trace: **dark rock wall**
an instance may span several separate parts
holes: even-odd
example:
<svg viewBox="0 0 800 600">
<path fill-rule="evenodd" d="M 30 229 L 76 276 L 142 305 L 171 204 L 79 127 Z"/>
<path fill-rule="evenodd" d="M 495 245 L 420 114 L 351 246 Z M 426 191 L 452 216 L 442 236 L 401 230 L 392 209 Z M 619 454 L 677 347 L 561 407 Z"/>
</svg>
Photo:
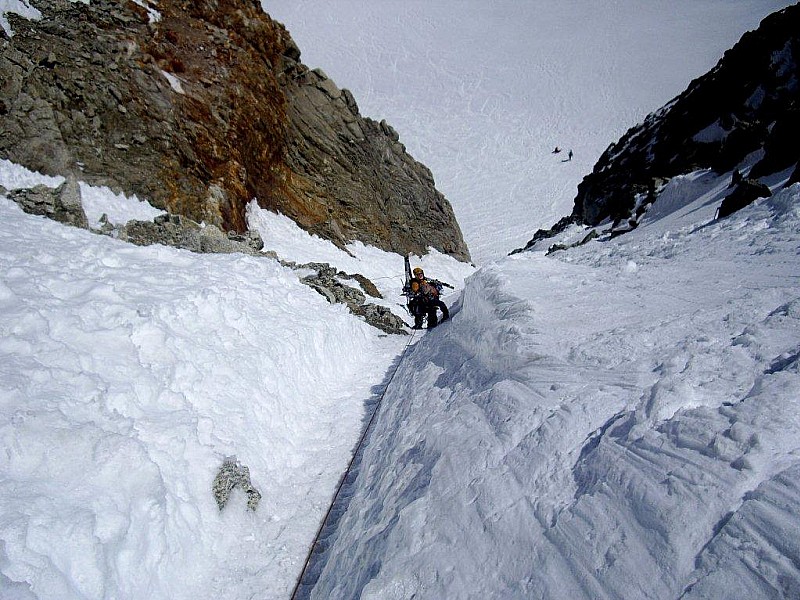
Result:
<svg viewBox="0 0 800 600">
<path fill-rule="evenodd" d="M 146 10 L 132 1 L 93 0 L 89 5 L 61 0 L 32 0 L 44 18 L 34 22 L 8 14 L 15 35 L 0 40 L 0 156 L 45 174 L 66 175 L 147 199 L 157 207 L 229 230 L 245 231 L 245 206 L 254 197 L 260 206 L 288 215 L 305 229 L 341 244 L 357 239 L 395 252 L 424 252 L 429 245 L 465 261 L 470 257 L 449 203 L 435 188 L 430 171 L 407 154 L 390 126 L 360 117 L 353 94 L 339 89 L 319 71 L 310 71 L 299 61 L 300 53 L 285 28 L 265 15 L 256 0 L 159 0 L 156 7 L 162 19 L 151 23 Z M 179 81 L 181 92 L 175 90 L 165 73 Z"/>
<path fill-rule="evenodd" d="M 660 110 L 650 115 L 642 125 L 633 128 L 603 154 L 590 175 L 586 176 L 579 187 L 570 221 L 596 225 L 606 219 L 619 220 L 628 218 L 634 208 L 636 194 L 646 194 L 655 181 L 700 168 L 710 168 L 721 173 L 734 169 L 749 153 L 763 149 L 765 156 L 752 170 L 749 177 L 759 177 L 789 168 L 800 160 L 800 112 L 800 3 L 766 17 L 756 31 L 746 33 L 709 73 L 692 82 L 686 91 Z"/>
</svg>

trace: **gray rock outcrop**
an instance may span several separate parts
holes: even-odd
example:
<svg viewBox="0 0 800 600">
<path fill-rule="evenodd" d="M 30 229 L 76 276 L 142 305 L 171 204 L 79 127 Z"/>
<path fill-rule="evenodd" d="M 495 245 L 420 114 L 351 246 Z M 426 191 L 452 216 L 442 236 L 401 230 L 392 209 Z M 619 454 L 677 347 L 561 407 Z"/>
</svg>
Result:
<svg viewBox="0 0 800 600">
<path fill-rule="evenodd" d="M 767 198 L 772 195 L 769 187 L 762 183 L 751 179 L 743 179 L 734 189 L 730 194 L 723 199 L 718 212 L 718 218 L 723 218 L 745 207 L 760 198 Z"/>
<path fill-rule="evenodd" d="M 374 284 L 362 275 L 352 275 L 339 271 L 327 264 L 319 264 L 314 263 L 297 266 L 296 268 L 311 269 L 317 271 L 312 275 L 306 276 L 300 280 L 314 289 L 327 299 L 329 303 L 344 303 L 352 313 L 363 318 L 369 324 L 387 333 L 407 335 L 406 326 L 404 321 L 385 307 L 374 303 L 367 303 L 365 291 L 372 297 L 380 298 L 381 296 Z M 359 283 L 362 289 L 347 285 L 341 280 L 354 280 Z"/>
<path fill-rule="evenodd" d="M 256 510 L 261 499 L 261 493 L 251 485 L 249 468 L 239 463 L 235 456 L 225 458 L 212 484 L 212 491 L 220 512 L 225 508 L 233 490 L 238 487 L 247 495 L 247 508 L 252 511 Z"/>
<path fill-rule="evenodd" d="M 233 253 L 237 252 L 250 255 L 262 255 L 263 242 L 258 233 L 251 231 L 241 234 L 230 232 L 226 234 L 214 225 L 201 225 L 185 217 L 178 215 L 162 215 L 149 222 L 143 221 L 129 221 L 126 225 L 111 233 L 120 240 L 142 246 L 154 244 L 161 244 L 184 249 L 199 253 Z"/>
<path fill-rule="evenodd" d="M 308 231 L 343 245 L 355 239 L 397 253 L 424 253 L 431 246 L 465 261 L 470 258 L 449 203 L 435 188 L 431 172 L 408 155 L 391 125 L 361 117 L 353 94 L 339 88 L 320 70 L 310 70 L 300 62 L 300 51 L 284 28 L 265 14 L 256 0 L 198 1 L 160 0 L 156 6 L 161 18 L 151 21 L 147 10 L 135 2 L 35 0 L 43 19 L 34 21 L 7 14 L 15 34 L 0 44 L 0 157 L 49 175 L 75 175 L 81 180 L 145 199 L 158 208 L 240 234 L 246 231 L 245 207 L 254 197 L 261 207 L 289 216 Z"/>
<path fill-rule="evenodd" d="M 469 258 L 451 207 L 442 194 L 436 190 L 431 172 L 407 153 L 396 131 L 385 121 L 377 122 L 361 116 L 355 100 L 349 90 L 341 90 L 319 69 L 310 71 L 302 64 L 284 56 L 282 61 L 284 72 L 280 80 L 288 97 L 287 114 L 293 144 L 287 150 L 287 164 L 296 176 L 305 206 L 319 212 L 316 223 L 310 225 L 309 231 L 327 239 L 346 240 L 354 237 L 366 243 L 405 253 L 411 240 L 421 255 L 431 245 L 464 261 Z M 422 223 L 423 231 L 415 231 L 418 223 Z"/>
<path fill-rule="evenodd" d="M 38 185 L 32 188 L 7 191 L 8 197 L 17 203 L 27 213 L 43 216 L 65 224 L 88 229 L 88 221 L 82 206 L 79 186 L 74 177 L 70 177 L 61 185 L 55 189 L 42 185 Z"/>
</svg>

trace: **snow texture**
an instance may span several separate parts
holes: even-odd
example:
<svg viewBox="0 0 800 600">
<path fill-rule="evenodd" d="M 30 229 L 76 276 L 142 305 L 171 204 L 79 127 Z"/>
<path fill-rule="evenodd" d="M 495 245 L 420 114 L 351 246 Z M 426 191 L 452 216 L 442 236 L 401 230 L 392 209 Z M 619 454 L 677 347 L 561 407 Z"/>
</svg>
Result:
<svg viewBox="0 0 800 600">
<path fill-rule="evenodd" d="M 798 503 L 800 499 L 800 263 L 797 259 L 800 216 L 800 184 L 730 219 L 714 222 L 713 213 L 731 178 L 698 174 L 707 191 L 699 196 L 692 177 L 673 184 L 670 212 L 625 236 L 550 257 L 528 253 L 482 268 L 469 279 L 454 323 L 426 337 L 405 360 L 384 401 L 350 499 L 330 546 L 313 598 L 800 598 Z"/>
<path fill-rule="evenodd" d="M 0 196 L 0 444 L 0 597 L 29 598 L 127 598 L 286 597 L 297 577 L 309 545 L 361 429 L 365 403 L 374 402 L 373 391 L 407 340 L 383 335 L 299 282 L 301 275 L 266 257 L 202 255 L 160 246 L 142 248 L 26 214 Z M 402 258 L 359 246 L 344 252 L 318 239 L 319 260 L 346 257 L 343 268 L 367 264 L 387 276 L 375 282 L 397 311 L 402 287 Z M 248 511 L 245 486 L 234 487 L 223 511 L 218 510 L 212 483 L 227 456 L 235 456 L 249 469 L 253 487 L 263 495 L 256 511 Z M 139 200 L 82 185 L 82 193 L 99 212 L 140 219 L 146 211 Z M 43 184 L 56 187 L 64 180 L 40 176 L 2 160 L 0 184 L 8 189 Z M 440 255 L 424 257 L 432 269 L 462 281 L 473 268 Z M 263 216 L 258 225 L 266 240 L 279 239 L 289 226 L 274 232 L 265 224 L 280 218 Z M 286 260 L 299 259 L 289 240 L 282 239 Z M 295 226 L 288 238 L 308 236 Z"/>
<path fill-rule="evenodd" d="M 605 233 L 585 246 L 545 257 L 540 251 L 501 257 L 568 210 L 576 185 L 608 142 L 710 67 L 738 36 L 781 3 L 760 1 L 492 3 L 488 2 L 270 2 L 267 10 L 286 22 L 312 66 L 323 66 L 341 86 L 352 88 L 364 113 L 392 122 L 415 157 L 428 164 L 454 206 L 480 270 L 433 252 L 411 261 L 457 288 L 446 296 L 452 322 L 413 337 L 386 336 L 299 282 L 307 269 L 294 270 L 267 256 L 202 255 L 160 246 L 138 247 L 26 214 L 0 194 L 0 598 L 18 600 L 288 598 L 334 491 L 373 410 L 379 409 L 312 566 L 314 598 L 795 598 L 799 596 L 800 284 L 800 184 L 783 190 L 788 172 L 765 181 L 776 193 L 719 222 L 712 218 L 730 183 L 730 174 L 693 173 L 671 180 L 635 232 L 610 240 Z M 358 243 L 342 250 L 251 204 L 247 219 L 280 258 L 298 263 L 324 262 L 374 280 L 387 306 L 401 312 L 402 258 Z M 80 185 L 90 222 L 151 218 L 158 212 L 140 199 Z M 7 189 L 63 183 L 0 160 L 0 185 Z M 214 480 L 226 460 L 241 467 L 222 511 L 214 497 Z M 249 510 L 243 468 L 262 500 Z M 576 149 L 572 164 L 550 153 L 554 145 Z M 564 234 L 580 240 L 589 232 L 577 226 Z M 2 15 L 22 5 L 0 0 Z"/>
</svg>

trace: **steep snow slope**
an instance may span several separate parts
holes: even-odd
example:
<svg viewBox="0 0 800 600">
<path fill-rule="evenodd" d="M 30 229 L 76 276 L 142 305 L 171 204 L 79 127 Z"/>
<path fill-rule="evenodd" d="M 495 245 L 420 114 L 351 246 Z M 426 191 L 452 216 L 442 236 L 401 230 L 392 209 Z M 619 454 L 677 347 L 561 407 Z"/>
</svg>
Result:
<svg viewBox="0 0 800 600">
<path fill-rule="evenodd" d="M 296 562 L 303 555 L 356 435 L 372 382 L 381 380 L 385 367 L 373 354 L 396 352 L 392 339 L 380 339 L 338 307 L 332 307 L 273 260 L 235 256 L 205 257 L 161 247 L 139 248 L 26 215 L 0 197 L 0 439 L 3 448 L 0 485 L 0 598 L 14 581 L 28 582 L 39 598 L 203 598 L 212 591 L 244 598 L 256 591 L 278 598 L 292 585 Z M 212 497 L 212 482 L 225 457 L 234 455 L 250 469 L 254 485 L 264 494 L 260 510 L 251 514 L 237 495 L 221 514 Z M 337 355 L 349 355 L 347 363 L 334 360 Z"/>
<path fill-rule="evenodd" d="M 667 590 L 708 598 L 732 588 L 752 597 L 796 596 L 796 474 L 798 367 L 797 187 L 721 223 L 707 224 L 728 182 L 699 174 L 673 181 L 651 216 L 652 223 L 623 238 L 548 258 L 529 253 L 502 261 L 475 276 L 450 325 L 429 333 L 399 372 L 365 456 L 363 472 L 316 595 L 419 598 L 515 596 L 630 597 Z M 295 275 L 269 259 L 202 257 L 164 248 L 135 248 L 29 216 L 0 197 L 0 594 L 14 598 L 286 598 L 362 422 L 365 402 L 371 406 L 404 341 L 384 338 L 296 281 Z M 395 25 L 369 37 L 378 60 L 431 83 L 424 96 L 458 100 L 430 112 L 398 93 L 415 85 L 401 85 L 385 96 L 410 109 L 404 122 L 385 111 L 364 111 L 389 120 L 442 179 L 426 152 L 459 167 L 448 180 L 464 182 L 474 207 L 473 231 L 491 257 L 521 245 L 535 226 L 526 194 L 501 195 L 528 133 L 504 103 L 518 95 L 497 93 L 489 73 L 522 77 L 502 54 L 492 56 L 482 31 L 454 51 L 440 47 L 423 54 L 442 77 L 426 79 L 411 50 L 418 29 L 437 39 L 448 23 L 482 25 L 459 12 L 460 3 L 347 3 L 336 2 L 329 14 L 308 1 L 296 4 L 308 20 L 335 13 L 356 38 L 371 30 L 357 17 L 376 18 L 375 6 Z M 328 260 L 347 270 L 365 264 L 383 292 L 399 292 L 396 258 L 357 246 L 350 257 L 297 231 L 280 218 L 261 215 L 266 239 L 288 260 Z M 240 492 L 220 514 L 211 495 L 211 481 L 223 458 L 235 453 L 264 495 L 258 512 L 246 513 Z M 719 20 L 692 22 L 703 32 L 758 13 L 769 2 L 669 2 L 645 7 L 719 9 Z M 422 260 L 427 270 L 456 284 L 460 267 L 432 255 Z M 643 73 L 628 66 L 606 72 L 622 76 L 619 90 L 637 90 Z M 626 12 L 633 32 L 663 32 L 636 19 L 648 8 Z M 627 108 L 613 101 L 597 123 L 603 128 Z M 503 239 L 508 220 L 526 227 L 520 239 Z M 552 34 L 565 31 L 542 12 L 526 24 L 547 23 Z M 436 22 L 418 12 L 431 6 L 451 9 Z M 423 18 L 421 25 L 391 16 L 398 7 Z M 592 135 L 602 147 L 614 138 L 604 129 Z M 470 83 L 461 59 L 482 75 Z M 624 61 L 635 54 L 607 43 Z M 481 159 L 460 146 L 473 139 Z M 476 120 L 455 122 L 462 107 Z M 463 97 L 446 82 L 466 82 Z M 549 48 L 547 33 L 528 39 Z M 357 88 L 333 70 L 339 85 Z M 534 114 L 527 123 L 554 122 Z M 592 161 L 574 171 L 576 182 Z M 336 43 L 314 47 L 333 53 Z M 551 177 L 573 176 L 548 168 Z"/>
<path fill-rule="evenodd" d="M 202 255 L 160 246 L 141 248 L 25 213 L 0 194 L 0 596 L 3 600 L 117 598 L 169 599 L 287 597 L 360 430 L 366 408 L 407 339 L 384 335 L 298 281 L 303 274 L 283 267 L 275 259 L 233 255 Z M 346 253 L 275 216 L 251 208 L 251 216 L 270 247 L 288 260 L 325 260 L 351 272 L 368 272 L 395 311 L 402 285 L 402 257 L 357 244 Z M 224 511 L 218 509 L 211 486 L 225 458 L 232 456 L 249 469 L 252 483 L 263 496 L 256 512 L 246 510 L 244 493 L 237 487 Z M 82 187 L 92 223 L 104 212 L 116 222 L 152 216 L 152 207 L 101 188 Z M 62 183 L 0 160 L 0 184 L 8 189 Z M 422 264 L 455 284 L 473 269 L 446 256 L 430 255 Z"/>
<path fill-rule="evenodd" d="M 647 223 L 629 235 L 546 257 L 530 251 L 483 268 L 468 280 L 460 310 L 450 325 L 426 337 L 402 365 L 371 437 L 353 495 L 312 598 L 471 598 L 787 598 L 800 596 L 798 511 L 800 507 L 800 273 L 800 184 L 720 222 L 712 216 L 731 179 L 702 172 L 672 180 Z"/>
<path fill-rule="evenodd" d="M 356 1 L 352 0 L 262 0 L 263 9 L 285 24 L 301 48 L 306 65 L 322 68 L 340 87 L 351 88 L 363 114 L 393 124 L 412 155 L 431 168 L 438 188 L 451 202 L 475 263 L 484 264 L 524 245 L 537 229 L 548 227 L 571 210 L 577 186 L 611 142 L 684 89 L 691 79 L 708 71 L 745 31 L 755 28 L 764 16 L 793 2 L 777 0 L 652 0 L 525 0 Z M 570 148 L 576 152 L 573 161 L 563 163 Z M 556 145 L 564 149 L 561 154 L 551 154 Z"/>
</svg>

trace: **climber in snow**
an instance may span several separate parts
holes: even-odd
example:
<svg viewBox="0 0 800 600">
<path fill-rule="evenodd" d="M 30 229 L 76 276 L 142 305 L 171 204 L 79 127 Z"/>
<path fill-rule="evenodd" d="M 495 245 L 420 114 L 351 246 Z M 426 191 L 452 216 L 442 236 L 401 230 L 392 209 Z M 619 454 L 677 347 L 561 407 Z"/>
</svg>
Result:
<svg viewBox="0 0 800 600">
<path fill-rule="evenodd" d="M 439 324 L 437 309 L 442 311 L 442 321 L 449 319 L 449 311 L 446 305 L 440 298 L 441 291 L 443 286 L 452 287 L 437 280 L 430 280 L 426 278 L 424 272 L 419 266 L 413 270 L 413 276 L 404 292 L 409 298 L 409 310 L 414 318 L 414 329 L 421 329 L 424 317 L 427 316 L 429 330 L 435 327 Z"/>
</svg>

